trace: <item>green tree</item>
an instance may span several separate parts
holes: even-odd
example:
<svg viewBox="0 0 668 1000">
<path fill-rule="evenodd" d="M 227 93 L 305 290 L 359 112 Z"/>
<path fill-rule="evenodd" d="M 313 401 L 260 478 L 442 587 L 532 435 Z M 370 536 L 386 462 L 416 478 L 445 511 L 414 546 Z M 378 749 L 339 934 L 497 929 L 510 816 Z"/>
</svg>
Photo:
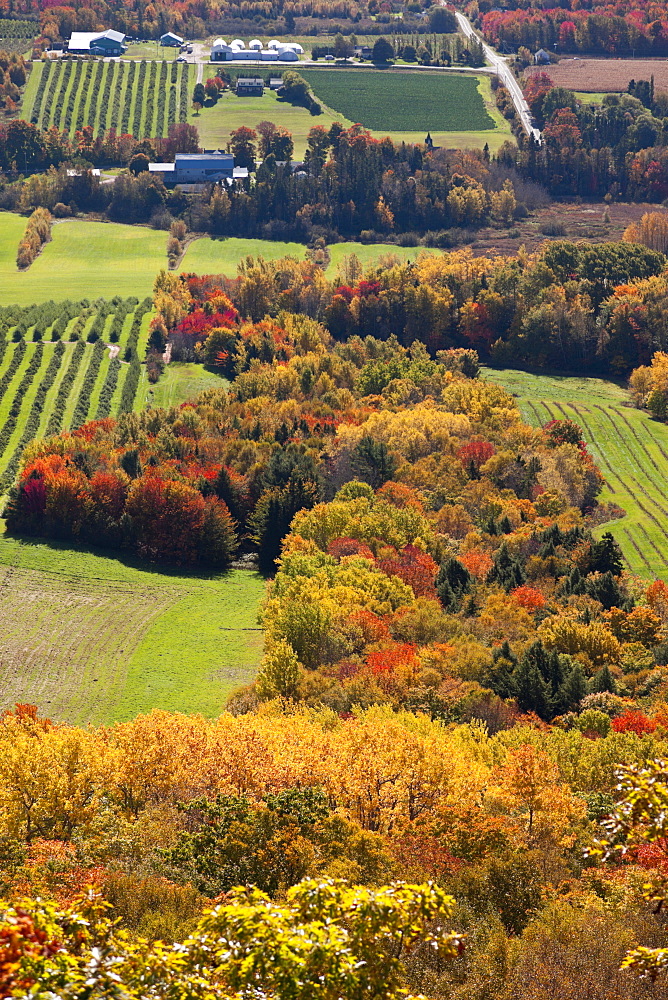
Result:
<svg viewBox="0 0 668 1000">
<path fill-rule="evenodd" d="M 374 63 L 384 64 L 393 60 L 394 56 L 394 49 L 392 45 L 385 37 L 382 36 L 378 38 L 373 47 L 372 54 L 372 59 Z"/>
</svg>

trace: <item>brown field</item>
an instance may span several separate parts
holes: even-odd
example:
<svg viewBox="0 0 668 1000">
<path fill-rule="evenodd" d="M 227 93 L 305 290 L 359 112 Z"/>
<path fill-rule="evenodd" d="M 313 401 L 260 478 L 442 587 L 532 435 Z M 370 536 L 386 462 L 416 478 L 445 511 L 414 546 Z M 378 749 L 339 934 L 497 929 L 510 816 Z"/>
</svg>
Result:
<svg viewBox="0 0 668 1000">
<path fill-rule="evenodd" d="M 532 212 L 527 219 L 516 222 L 510 231 L 491 227 L 478 230 L 470 245 L 475 256 L 514 255 L 522 245 L 531 252 L 553 239 L 562 239 L 595 243 L 621 240 L 624 231 L 631 222 L 638 221 L 645 212 L 656 210 L 656 205 L 637 203 L 632 204 L 614 203 L 607 207 L 601 202 L 559 202 L 555 201 Z"/>
<path fill-rule="evenodd" d="M 630 80 L 649 79 L 654 75 L 656 89 L 668 90 L 668 59 L 627 59 L 565 58 L 555 65 L 547 67 L 534 67 L 528 72 L 546 71 L 556 85 L 564 87 L 573 91 L 597 93 L 626 91 Z"/>
</svg>

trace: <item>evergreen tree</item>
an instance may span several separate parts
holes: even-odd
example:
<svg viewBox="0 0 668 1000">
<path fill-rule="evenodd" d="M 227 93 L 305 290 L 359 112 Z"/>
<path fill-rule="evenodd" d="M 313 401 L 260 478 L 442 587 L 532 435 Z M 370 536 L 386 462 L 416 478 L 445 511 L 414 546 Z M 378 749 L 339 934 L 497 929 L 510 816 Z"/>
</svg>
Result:
<svg viewBox="0 0 668 1000">
<path fill-rule="evenodd" d="M 511 556 L 508 550 L 507 543 L 504 541 L 496 553 L 494 559 L 494 564 L 487 577 L 488 583 L 497 583 L 509 591 L 524 584 L 526 575 L 519 561 Z"/>
<path fill-rule="evenodd" d="M 456 558 L 448 558 L 441 565 L 435 581 L 436 591 L 443 606 L 447 610 L 456 608 L 464 595 L 470 588 L 471 578 L 467 569 Z"/>
<path fill-rule="evenodd" d="M 615 681 L 607 664 L 596 673 L 592 680 L 590 685 L 591 693 L 596 693 L 607 692 L 615 694 L 617 689 Z"/>
</svg>

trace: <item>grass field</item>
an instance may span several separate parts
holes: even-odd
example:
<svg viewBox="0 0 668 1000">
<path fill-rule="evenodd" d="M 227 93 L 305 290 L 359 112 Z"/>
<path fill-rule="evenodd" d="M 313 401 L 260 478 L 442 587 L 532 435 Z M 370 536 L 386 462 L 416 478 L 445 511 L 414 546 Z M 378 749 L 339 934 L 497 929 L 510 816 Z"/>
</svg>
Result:
<svg viewBox="0 0 668 1000">
<path fill-rule="evenodd" d="M 582 428 L 589 450 L 605 476 L 606 484 L 600 500 L 618 504 L 626 513 L 625 517 L 606 524 L 597 531 L 610 530 L 619 542 L 630 570 L 640 576 L 668 578 L 668 426 L 657 422 L 631 405 L 627 391 L 616 384 L 599 379 L 540 376 L 517 371 L 485 370 L 487 377 L 501 384 L 515 395 L 524 417 L 529 423 L 538 426 L 552 419 L 570 418 Z"/>
<path fill-rule="evenodd" d="M 364 269 L 377 262 L 381 257 L 389 255 L 397 258 L 403 262 L 415 260 L 420 253 L 434 254 L 440 251 L 418 247 L 402 247 L 383 244 L 365 244 L 352 242 L 329 245 L 330 261 L 325 273 L 330 279 L 335 276 L 338 269 L 343 263 L 345 258 L 355 254 Z"/>
<path fill-rule="evenodd" d="M 171 362 L 165 369 L 158 383 L 149 390 L 149 402 L 152 407 L 166 407 L 177 406 L 191 398 L 208 389 L 225 387 L 229 384 L 225 379 L 213 372 L 208 371 L 200 364 Z"/>
<path fill-rule="evenodd" d="M 180 270 L 201 273 L 223 274 L 227 276 L 236 276 L 238 262 L 250 255 L 262 257 L 266 260 L 275 260 L 288 255 L 303 259 L 307 250 L 304 244 L 288 242 L 280 242 L 232 237 L 219 239 L 207 237 L 203 237 L 194 241 L 190 244 L 180 265 Z"/>
<path fill-rule="evenodd" d="M 473 128 L 472 120 L 452 111 L 448 112 L 451 123 L 464 121 L 464 125 L 449 131 L 439 130 L 435 122 L 442 113 L 439 107 L 424 108 L 424 128 L 409 115 L 404 120 L 405 131 L 394 129 L 390 123 L 392 102 L 388 102 L 387 123 L 370 129 L 376 138 L 388 135 L 395 141 L 422 143 L 429 129 L 436 145 L 451 148 L 482 148 L 486 142 L 493 153 L 506 141 L 514 139 L 507 122 L 497 110 L 492 99 L 490 79 L 483 75 L 395 70 L 383 71 L 370 68 L 362 70 L 343 68 L 338 70 L 300 69 L 300 73 L 308 80 L 323 103 L 322 115 L 313 116 L 306 109 L 294 106 L 278 98 L 275 92 L 266 91 L 262 97 L 238 97 L 232 92 L 224 93 L 215 105 L 205 107 L 200 114 L 191 113 L 188 120 L 198 128 L 202 145 L 208 148 L 225 148 L 231 132 L 243 125 L 255 127 L 265 119 L 285 128 L 293 134 L 295 160 L 303 158 L 309 130 L 316 124 L 327 129 L 335 120 L 348 127 L 357 121 L 367 125 L 365 118 L 347 118 L 344 107 L 329 106 L 320 90 L 320 77 L 333 76 L 342 88 L 353 88 L 361 76 L 377 82 L 364 84 L 381 91 L 386 86 L 403 93 L 404 87 L 417 87 L 423 95 L 431 93 L 429 84 L 439 95 L 451 93 L 444 103 L 455 101 L 460 83 L 464 85 L 483 125 Z M 448 81 L 455 81 L 455 92 L 450 92 Z M 404 99 L 401 97 L 392 104 L 401 106 Z M 411 83 L 419 76 L 421 83 Z"/>
<path fill-rule="evenodd" d="M 141 297 L 151 292 L 155 276 L 159 269 L 167 266 L 166 251 L 167 234 L 144 227 L 69 219 L 53 226 L 52 239 L 28 270 L 19 272 L 16 265 L 16 249 L 26 225 L 26 218 L 10 213 L 0 213 L 0 304 L 28 305 L 38 301 L 59 300 L 67 296 L 73 299 L 137 295 Z"/>
<path fill-rule="evenodd" d="M 397 72 L 377 70 L 308 70 L 301 72 L 318 98 L 353 122 L 358 122 L 375 131 L 410 132 L 418 130 L 436 132 L 494 130 L 495 124 L 488 114 L 475 77 L 455 73 Z"/>
<path fill-rule="evenodd" d="M 113 128 L 119 133 L 131 133 L 137 138 L 166 136 L 170 124 L 186 120 L 197 68 L 165 61 L 120 62 L 104 61 L 77 62 L 54 60 L 35 65 L 25 94 L 22 112 L 25 118 L 41 128 L 55 127 L 72 135 L 84 126 L 92 126 L 96 134 Z"/>
<path fill-rule="evenodd" d="M 257 624 L 257 611 L 265 583 L 254 571 L 236 570 L 208 577 L 164 570 L 115 558 L 107 554 L 51 542 L 21 541 L 0 536 L 0 615 L 4 624 L 0 636 L 0 704 L 4 707 L 17 701 L 37 704 L 41 712 L 57 720 L 98 724 L 123 720 L 153 708 L 217 715 L 230 691 L 253 677 L 261 655 L 261 633 Z"/>
</svg>

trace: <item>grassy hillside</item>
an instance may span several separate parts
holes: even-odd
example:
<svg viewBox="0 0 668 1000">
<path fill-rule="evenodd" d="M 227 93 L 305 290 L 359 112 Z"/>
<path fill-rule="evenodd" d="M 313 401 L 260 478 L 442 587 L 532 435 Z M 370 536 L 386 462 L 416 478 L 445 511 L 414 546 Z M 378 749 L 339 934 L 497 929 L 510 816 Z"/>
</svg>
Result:
<svg viewBox="0 0 668 1000">
<path fill-rule="evenodd" d="M 223 274 L 234 277 L 239 262 L 249 255 L 262 257 L 266 260 L 275 260 L 285 256 L 292 256 L 301 259 L 305 256 L 306 248 L 303 244 L 291 242 L 276 242 L 258 239 L 250 239 L 233 237 L 217 239 L 203 236 L 190 244 L 181 262 L 179 270 L 201 273 Z"/>
<path fill-rule="evenodd" d="M 252 677 L 260 660 L 262 636 L 257 623 L 257 609 L 265 588 L 261 576 L 241 569 L 208 577 L 161 570 L 65 544 L 19 541 L 0 535 L 0 615 L 4 624 L 0 636 L 0 704 L 3 708 L 17 701 L 38 704 L 40 712 L 58 720 L 100 724 L 126 719 L 153 708 L 218 715 L 229 692 Z"/>
<path fill-rule="evenodd" d="M 598 531 L 610 530 L 620 543 L 630 570 L 644 577 L 660 577 L 668 581 L 668 426 L 657 422 L 631 405 L 627 392 L 616 384 L 598 379 L 531 375 L 523 372 L 485 370 L 485 376 L 501 384 L 516 396 L 524 418 L 536 427 L 552 419 L 569 418 L 578 423 L 583 430 L 589 449 L 605 476 L 606 484 L 600 499 L 619 505 L 626 513 L 625 517 L 607 524 Z"/>
<path fill-rule="evenodd" d="M 166 234 L 149 228 L 78 220 L 66 220 L 53 226 L 52 239 L 28 270 L 19 272 L 16 265 L 17 246 L 26 226 L 26 218 L 10 213 L 0 213 L 0 303 L 26 305 L 51 299 L 58 301 L 67 296 L 72 299 L 137 295 L 141 298 L 151 292 L 155 275 L 161 267 L 166 267 Z"/>
</svg>

